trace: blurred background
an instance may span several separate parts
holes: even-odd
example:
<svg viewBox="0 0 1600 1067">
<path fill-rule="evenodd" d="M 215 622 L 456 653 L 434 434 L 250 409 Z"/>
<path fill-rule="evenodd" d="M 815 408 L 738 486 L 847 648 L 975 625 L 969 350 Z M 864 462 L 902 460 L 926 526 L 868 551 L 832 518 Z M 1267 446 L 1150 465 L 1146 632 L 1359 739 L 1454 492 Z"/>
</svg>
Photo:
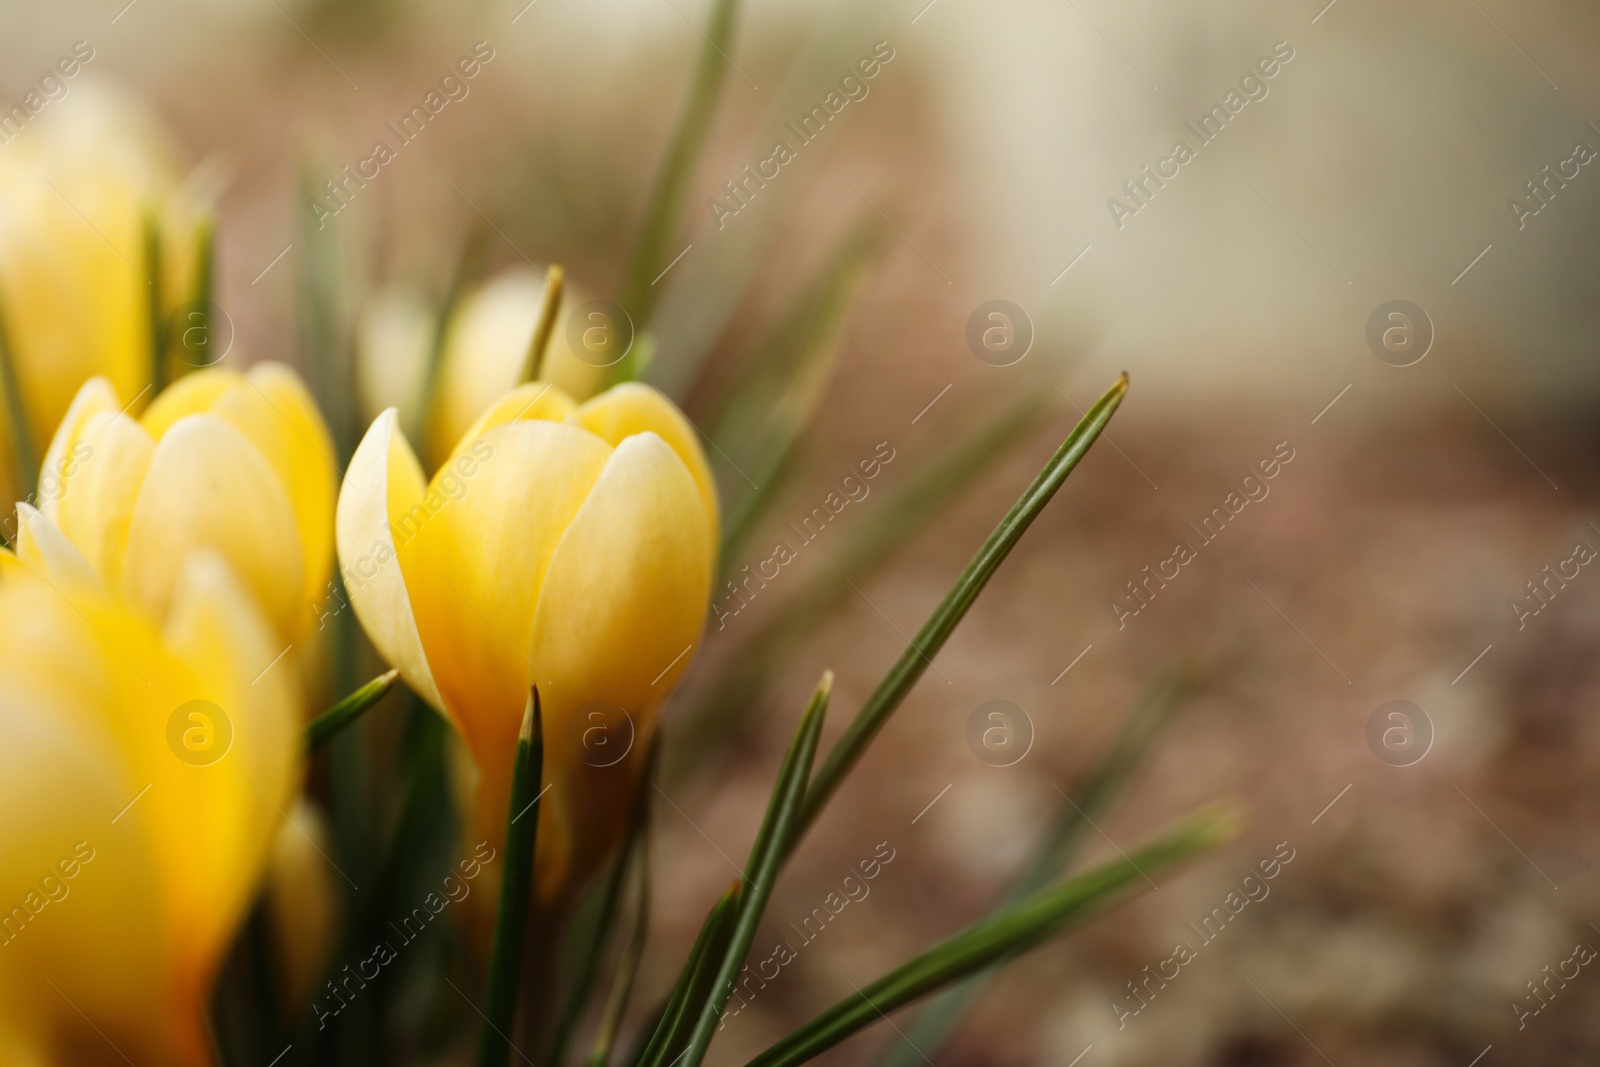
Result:
<svg viewBox="0 0 1600 1067">
<path fill-rule="evenodd" d="M 1133 387 L 1111 428 L 1004 567 L 802 849 L 778 890 L 757 947 L 787 939 L 798 956 L 729 1023 L 711 1058 L 731 1065 L 993 904 L 1156 680 L 1180 662 L 1201 667 L 1117 809 L 1084 841 L 1084 858 L 1105 858 L 1178 812 L 1221 793 L 1242 798 L 1251 820 L 1239 842 L 1002 973 L 947 1042 L 919 1046 L 914 1009 L 829 1055 L 836 1063 L 1345 1064 L 1591 1063 L 1600 1051 L 1600 978 L 1576 961 L 1600 943 L 1595 640 L 1600 637 L 1596 429 L 1600 190 L 1600 9 L 1572 2 L 1180 3 L 753 0 L 741 9 L 721 100 L 654 292 L 652 381 L 682 402 L 710 441 L 727 516 L 754 515 L 724 563 L 731 580 L 838 491 L 851 500 L 771 581 L 721 592 L 701 660 L 668 714 L 669 751 L 656 815 L 654 936 L 637 1001 L 655 1002 L 754 831 L 774 767 L 819 670 L 836 670 L 834 732 L 859 705 L 998 518 L 1085 407 L 1126 369 Z M 217 196 L 217 299 L 235 334 L 227 363 L 357 359 L 345 446 L 421 363 L 373 325 L 375 299 L 438 308 L 478 232 L 477 273 L 560 264 L 586 293 L 615 293 L 706 31 L 709 6 L 696 0 L 440 2 L 292 0 L 94 0 L 0 8 L 0 100 L 9 109 L 81 41 L 95 56 L 34 121 L 112 97 L 168 127 L 177 159 Z M 795 314 L 823 335 L 802 400 L 802 447 L 770 470 L 727 405 L 728 386 Z M 870 889 L 809 941 L 797 928 L 863 859 L 890 855 Z M 468 55 L 481 69 L 409 140 L 390 132 Z M 1278 873 L 1212 943 L 1196 928 L 1250 874 L 1276 857 Z M 968 738 L 990 700 L 1014 704 L 1020 740 L 1004 759 Z M 330 191 L 382 141 L 395 150 L 373 178 Z M 824 101 L 868 57 L 877 64 L 837 111 Z M 782 139 L 793 151 L 765 184 L 748 179 Z M 864 492 L 840 487 L 870 457 L 879 463 Z M 994 323 L 1032 342 L 984 347 Z M 1171 979 L 1176 944 L 1195 949 Z"/>
</svg>

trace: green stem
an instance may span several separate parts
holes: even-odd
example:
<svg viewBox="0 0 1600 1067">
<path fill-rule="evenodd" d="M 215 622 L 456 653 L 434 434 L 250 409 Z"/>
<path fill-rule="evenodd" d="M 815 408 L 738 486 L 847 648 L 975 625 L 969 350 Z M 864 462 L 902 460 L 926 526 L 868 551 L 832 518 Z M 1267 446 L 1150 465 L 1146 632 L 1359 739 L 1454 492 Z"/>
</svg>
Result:
<svg viewBox="0 0 1600 1067">
<path fill-rule="evenodd" d="M 21 392 L 21 385 L 5 307 L 0 304 L 0 388 L 3 388 L 17 481 L 18 498 L 29 502 L 35 499 L 39 469 L 32 431 Z"/>
<path fill-rule="evenodd" d="M 212 320 L 211 309 L 213 305 L 215 258 L 215 221 L 205 217 L 198 225 L 195 238 L 195 287 L 191 305 L 191 314 L 199 317 L 193 328 L 197 329 L 200 339 L 198 353 L 190 347 L 187 339 L 191 329 L 184 329 L 179 347 L 183 354 L 182 361 L 189 370 L 211 366 L 221 358 L 212 356 Z"/>
<path fill-rule="evenodd" d="M 521 978 L 522 955 L 533 881 L 533 863 L 536 850 L 543 766 L 543 736 L 539 694 L 536 686 L 531 689 L 519 734 L 514 765 L 505 843 L 505 863 L 489 966 L 477 1061 L 478 1067 L 505 1067 L 510 1061 L 517 994 Z"/>
<path fill-rule="evenodd" d="M 558 264 L 551 264 L 547 270 L 545 288 L 535 328 L 521 374 L 517 380 L 522 383 L 538 380 L 544 366 L 547 351 L 560 311 L 564 289 L 564 268 Z"/>
<path fill-rule="evenodd" d="M 163 260 L 159 219 L 153 210 L 147 209 L 144 215 L 143 233 L 144 237 L 144 262 L 147 287 L 147 299 L 146 306 L 148 319 L 150 375 L 153 396 L 162 393 L 168 381 L 167 339 L 163 314 L 163 301 L 162 286 Z"/>
<path fill-rule="evenodd" d="M 607 1001 L 587 1067 L 606 1067 L 624 1016 L 648 935 L 651 894 L 649 832 L 647 826 L 638 839 L 636 864 L 638 871 L 638 894 L 633 929 L 621 960 L 611 994 Z"/>
<path fill-rule="evenodd" d="M 564 1063 L 571 1039 L 589 1001 L 589 997 L 614 924 L 634 843 L 643 829 L 648 812 L 648 790 L 641 784 L 636 797 L 629 835 L 603 885 L 593 930 L 568 985 L 568 994 L 551 1041 L 547 1062 L 556 1065 Z M 648 766 L 654 770 L 657 748 L 653 747 Z"/>
</svg>

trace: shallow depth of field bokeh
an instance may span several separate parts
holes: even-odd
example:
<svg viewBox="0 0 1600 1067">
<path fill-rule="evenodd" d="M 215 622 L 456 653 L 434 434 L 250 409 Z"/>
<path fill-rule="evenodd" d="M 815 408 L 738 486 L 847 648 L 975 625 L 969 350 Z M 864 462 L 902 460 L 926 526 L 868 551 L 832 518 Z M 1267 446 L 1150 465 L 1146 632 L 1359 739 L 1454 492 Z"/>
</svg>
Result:
<svg viewBox="0 0 1600 1067">
<path fill-rule="evenodd" d="M 1133 383 L 1117 421 L 1023 541 L 826 814 L 779 885 L 754 954 L 785 938 L 799 953 L 727 1026 L 712 1061 L 738 1064 L 843 995 L 986 910 L 1154 678 L 1177 661 L 1203 663 L 1204 678 L 1089 849 L 1102 859 L 1170 817 L 1221 793 L 1240 797 L 1250 820 L 1239 841 L 1002 973 L 936 1064 L 1580 1064 L 1600 1054 L 1600 973 L 1541 983 L 1600 938 L 1600 622 L 1597 332 L 1600 210 L 1600 10 L 1571 2 L 1227 4 L 919 1 L 811 4 L 763 0 L 743 7 L 723 98 L 660 291 L 652 380 L 696 417 L 714 398 L 721 359 L 747 345 L 850 227 L 871 225 L 879 240 L 797 473 L 733 565 L 755 565 L 870 456 L 878 473 L 777 576 L 743 599 L 718 590 L 705 651 L 665 717 L 668 743 L 758 626 L 826 574 L 828 559 L 951 440 L 1032 394 L 1050 411 L 994 470 L 849 593 L 718 735 L 712 765 L 663 782 L 672 802 L 657 806 L 655 939 L 641 969 L 641 1003 L 665 993 L 712 897 L 746 851 L 795 718 L 824 666 L 836 670 L 834 736 L 1065 431 L 1122 369 Z M 94 0 L 0 9 L 0 103 L 9 108 L 81 40 L 96 56 L 36 121 L 100 93 L 135 95 L 174 132 L 179 159 L 219 187 L 217 300 L 234 328 L 233 365 L 274 358 L 306 368 L 303 305 L 312 247 L 334 257 L 330 336 L 352 347 L 365 300 L 396 281 L 437 302 L 466 233 L 487 226 L 487 270 L 558 261 L 589 292 L 617 282 L 699 47 L 706 4 L 681 0 L 402 2 L 307 0 Z M 371 178 L 325 192 L 482 41 L 493 59 Z M 742 177 L 864 57 L 878 56 L 878 74 L 764 185 Z M 982 761 L 968 742 L 975 708 L 1011 700 L 1032 720 L 1033 747 L 1009 767 Z M 1035 338 L 1023 360 L 995 367 L 968 344 L 974 310 L 999 298 L 1024 310 Z M 1405 367 L 1369 345 L 1369 319 L 1395 299 L 1425 310 L 1426 355 Z M 1392 699 L 1419 707 L 1432 743 L 1419 760 L 1396 759 L 1370 721 Z M 862 860 L 890 854 L 877 879 L 809 941 L 796 929 Z M 1194 929 L 1266 860 L 1283 859 L 1266 892 L 1209 942 Z M 876 1063 L 904 1039 L 881 1026 L 828 1055 L 827 1063 Z M 1206 142 L 1189 131 L 1244 79 L 1249 97 Z M 751 489 L 737 456 L 710 455 L 725 491 Z M 1154 182 L 1179 139 L 1196 150 Z"/>
</svg>

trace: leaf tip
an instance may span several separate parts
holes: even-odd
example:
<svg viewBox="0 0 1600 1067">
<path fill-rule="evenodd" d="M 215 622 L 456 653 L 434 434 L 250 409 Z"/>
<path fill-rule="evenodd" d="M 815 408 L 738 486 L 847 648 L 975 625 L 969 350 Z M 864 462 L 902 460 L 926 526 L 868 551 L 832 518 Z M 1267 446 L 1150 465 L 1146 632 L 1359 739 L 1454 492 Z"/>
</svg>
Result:
<svg viewBox="0 0 1600 1067">
<path fill-rule="evenodd" d="M 1199 847 L 1210 848 L 1224 844 L 1236 838 L 1241 832 L 1245 823 L 1245 813 L 1242 805 L 1234 799 L 1224 798 L 1212 802 L 1199 809 L 1194 816 L 1193 828 Z"/>
<path fill-rule="evenodd" d="M 537 684 L 530 686 L 530 693 L 526 705 L 519 732 L 519 742 L 531 742 L 535 734 L 541 726 L 541 702 Z"/>
</svg>

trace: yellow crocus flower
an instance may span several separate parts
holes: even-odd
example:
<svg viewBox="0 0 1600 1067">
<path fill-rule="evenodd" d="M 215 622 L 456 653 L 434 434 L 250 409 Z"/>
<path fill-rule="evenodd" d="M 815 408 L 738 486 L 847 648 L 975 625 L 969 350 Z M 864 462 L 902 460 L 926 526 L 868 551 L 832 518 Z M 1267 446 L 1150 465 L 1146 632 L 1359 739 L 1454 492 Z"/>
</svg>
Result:
<svg viewBox="0 0 1600 1067">
<path fill-rule="evenodd" d="M 452 314 L 444 336 L 430 410 L 422 422 L 424 455 L 440 458 L 472 427 L 479 415 L 520 381 L 545 295 L 546 279 L 529 266 L 507 269 L 465 293 Z M 357 337 L 358 382 L 369 417 L 391 405 L 403 408 L 409 421 L 422 397 L 428 352 L 432 346 L 437 316 L 413 289 L 396 284 L 379 291 L 364 309 Z M 587 400 L 604 388 L 611 371 L 579 356 L 571 344 L 570 315 L 591 300 L 591 295 L 569 279 L 565 287 L 562 310 L 548 345 L 539 377 L 577 401 Z"/>
<path fill-rule="evenodd" d="M 228 946 L 249 903 L 300 782 L 299 709 L 293 675 L 282 669 L 262 673 L 278 649 L 276 637 L 220 556 L 203 550 L 186 560 L 163 622 L 68 575 L 48 579 L 0 552 L 0 825 L 6 827 L 0 851 L 0 1063 L 41 1067 L 132 1062 L 196 1067 L 210 1063 L 206 1034 L 210 991 Z"/>
<path fill-rule="evenodd" d="M 127 95 L 87 81 L 73 86 L 70 102 L 48 109 L 0 149 L 0 307 L 17 370 L 20 395 L 37 459 L 82 383 L 96 375 L 108 378 L 117 394 L 132 400 L 150 381 L 152 370 L 150 313 L 152 281 L 160 281 L 163 317 L 190 297 L 196 207 L 180 195 L 175 168 L 163 132 Z M 145 247 L 147 217 L 158 216 L 163 236 L 162 278 L 149 279 Z M 13 444 L 0 405 L 0 489 L 10 488 L 6 500 L 15 499 Z"/>
<path fill-rule="evenodd" d="M 456 725 L 477 767 L 474 839 L 502 842 L 516 738 L 531 683 L 540 687 L 544 713 L 546 778 L 552 787 L 542 803 L 538 866 L 540 896 L 548 900 L 595 869 L 619 841 L 661 705 L 691 662 L 705 620 L 717 539 L 716 491 L 693 427 L 671 403 L 647 385 L 622 384 L 579 406 L 558 388 L 538 381 L 512 389 L 480 416 L 429 482 L 389 409 L 374 422 L 350 462 L 337 506 L 337 548 L 351 602 L 374 645 L 415 691 Z M 598 728 L 616 745 L 597 757 L 592 730 Z"/>
<path fill-rule="evenodd" d="M 302 380 L 283 364 L 260 363 L 245 373 L 215 366 L 186 375 L 157 397 L 138 420 L 126 414 L 111 383 L 99 377 L 83 385 L 52 441 L 41 469 L 39 510 L 20 505 L 18 556 L 51 574 L 84 571 L 160 618 L 167 613 L 186 556 L 205 546 L 222 554 L 257 600 L 284 644 L 300 641 L 317 623 L 331 568 L 333 515 L 337 471 L 327 428 Z"/>
</svg>

